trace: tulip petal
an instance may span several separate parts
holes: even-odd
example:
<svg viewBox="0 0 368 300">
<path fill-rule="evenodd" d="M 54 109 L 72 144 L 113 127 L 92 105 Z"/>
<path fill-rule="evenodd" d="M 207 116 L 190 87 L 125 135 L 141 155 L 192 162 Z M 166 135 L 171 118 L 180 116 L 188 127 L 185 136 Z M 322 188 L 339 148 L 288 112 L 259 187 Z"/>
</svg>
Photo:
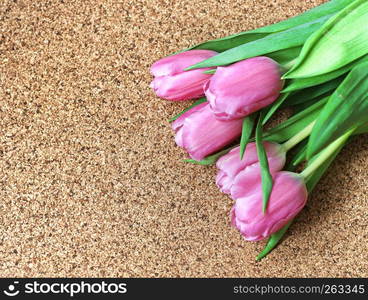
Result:
<svg viewBox="0 0 368 300">
<path fill-rule="evenodd" d="M 200 62 L 213 56 L 217 54 L 217 52 L 208 50 L 190 50 L 166 57 L 161 59 L 157 61 L 152 65 L 150 70 L 152 75 L 156 77 L 179 74 L 184 72 L 184 69 L 196 63 Z"/>
<path fill-rule="evenodd" d="M 216 179 L 216 183 L 222 192 L 228 194 L 232 193 L 232 185 L 242 179 L 244 183 L 242 176 L 239 180 L 238 177 L 242 174 L 243 178 L 247 174 L 253 174 L 257 179 L 260 171 L 260 168 L 257 151 L 255 143 L 249 143 L 246 148 L 244 158 L 240 160 L 240 147 L 235 148 L 218 160 L 216 166 L 220 170 Z M 271 172 L 280 171 L 284 166 L 286 157 L 284 151 L 279 144 L 268 142 L 263 142 L 268 158 Z"/>
<path fill-rule="evenodd" d="M 226 67 L 218 67 L 216 72 L 211 79 L 205 86 L 205 93 L 213 111 L 217 118 L 221 120 L 228 120 L 242 118 L 270 104 L 277 99 L 283 86 L 283 82 L 280 78 L 281 74 L 278 64 L 268 57 L 257 57 L 245 60 Z"/>
<path fill-rule="evenodd" d="M 183 126 L 185 120 L 195 112 L 199 111 L 209 103 L 206 102 L 204 103 L 202 103 L 192 108 L 183 114 L 175 120 L 172 124 L 172 129 L 175 131 L 179 129 L 179 128 Z"/>
<path fill-rule="evenodd" d="M 239 137 L 241 133 L 242 121 L 240 120 L 236 120 L 229 122 L 221 122 L 215 118 L 207 102 L 201 108 L 189 113 L 183 122 L 184 116 L 173 123 L 179 122 L 177 124 L 173 124 L 173 128 L 183 121 L 181 129 L 182 131 L 180 141 L 181 142 L 180 146 L 186 149 L 192 159 L 199 161 L 211 154 L 221 149 Z"/>
<path fill-rule="evenodd" d="M 281 171 L 274 175 L 274 187 L 270 197 L 266 214 L 262 212 L 262 191 L 261 182 L 255 180 L 248 184 L 249 188 L 241 198 L 237 198 L 232 214 L 233 222 L 246 240 L 254 241 L 263 239 L 271 235 L 279 230 L 298 214 L 305 205 L 307 200 L 307 190 L 303 179 L 298 175 L 294 173 Z"/>
<path fill-rule="evenodd" d="M 203 86 L 211 77 L 213 75 L 202 73 L 206 70 L 210 70 L 211 68 L 200 69 L 187 72 L 184 69 L 194 63 L 202 61 L 217 54 L 216 52 L 207 50 L 191 50 L 185 52 L 179 53 L 162 59 L 154 63 L 151 68 L 151 72 L 155 77 L 150 86 L 155 92 L 161 98 L 173 101 L 178 101 L 198 98 L 204 95 Z"/>
</svg>

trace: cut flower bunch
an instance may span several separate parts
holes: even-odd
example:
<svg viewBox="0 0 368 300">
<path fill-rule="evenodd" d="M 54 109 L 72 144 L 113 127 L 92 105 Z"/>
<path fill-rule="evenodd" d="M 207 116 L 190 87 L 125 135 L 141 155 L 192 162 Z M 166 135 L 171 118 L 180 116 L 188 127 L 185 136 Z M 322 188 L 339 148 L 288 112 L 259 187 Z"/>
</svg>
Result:
<svg viewBox="0 0 368 300">
<path fill-rule="evenodd" d="M 171 119 L 176 144 L 186 150 L 190 158 L 186 162 L 202 165 L 216 164 L 218 171 L 216 183 L 220 190 L 231 197 L 234 203 L 230 213 L 231 223 L 247 241 L 269 240 L 264 249 L 257 257 L 258 261 L 263 258 L 276 246 L 296 217 L 306 204 L 309 195 L 340 151 L 356 135 L 368 133 L 368 0 L 333 0 L 300 15 L 276 24 L 206 42 L 159 60 L 152 65 L 151 72 L 154 77 L 151 85 L 157 96 L 170 101 L 197 100 L 186 109 Z M 290 118 L 273 127 L 266 126 L 277 111 L 290 106 L 294 112 Z"/>
</svg>

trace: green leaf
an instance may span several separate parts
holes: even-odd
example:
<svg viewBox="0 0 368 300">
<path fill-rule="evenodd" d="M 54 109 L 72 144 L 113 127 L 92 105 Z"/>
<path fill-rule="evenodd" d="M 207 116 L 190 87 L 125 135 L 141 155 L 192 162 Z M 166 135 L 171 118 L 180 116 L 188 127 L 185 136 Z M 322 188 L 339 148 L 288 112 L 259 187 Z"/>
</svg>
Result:
<svg viewBox="0 0 368 300">
<path fill-rule="evenodd" d="M 322 163 L 319 167 L 306 181 L 306 186 L 309 194 L 312 192 L 318 182 L 329 167 L 338 154 L 346 143 L 348 141 L 344 140 L 335 150 L 329 157 L 329 158 Z M 292 220 L 281 229 L 270 237 L 265 247 L 261 253 L 257 256 L 256 260 L 260 260 L 263 258 L 274 249 L 285 234 L 292 223 L 294 221 Z M 301 146 L 296 156 L 297 157 L 302 157 L 305 152 L 305 147 Z M 317 159 L 318 155 L 313 159 L 313 160 Z"/>
<path fill-rule="evenodd" d="M 304 78 L 300 78 L 292 79 L 285 89 L 281 92 L 285 93 L 303 89 L 321 84 L 329 81 L 341 76 L 342 75 L 348 72 L 353 68 L 361 63 L 368 61 L 368 54 L 357 60 L 335 71 L 329 72 L 329 73 L 317 76 Z"/>
<path fill-rule="evenodd" d="M 336 157 L 340 152 L 344 146 L 348 143 L 348 139 L 342 142 L 336 149 L 319 167 L 319 168 L 314 171 L 313 174 L 306 179 L 306 183 L 307 189 L 309 194 L 313 191 L 319 181 L 326 172 Z M 310 160 L 309 161 L 307 166 L 309 166 L 322 154 L 320 153 L 316 155 Z"/>
<path fill-rule="evenodd" d="M 350 0 L 333 0 L 312 9 L 292 18 L 267 26 L 253 30 L 243 32 L 222 38 L 205 42 L 185 50 L 196 49 L 202 49 L 213 50 L 219 52 L 221 52 L 264 37 L 272 33 L 283 31 L 305 23 L 307 23 L 326 15 L 336 13 L 349 4 Z"/>
<path fill-rule="evenodd" d="M 256 258 L 257 261 L 261 260 L 263 258 L 267 255 L 274 249 L 285 234 L 290 226 L 292 224 L 293 220 L 288 223 L 282 228 L 271 236 L 268 241 L 265 247 Z"/>
<path fill-rule="evenodd" d="M 309 194 L 311 193 L 323 175 L 328 169 L 331 164 L 341 150 L 345 144 L 344 143 L 316 170 L 308 179 L 306 182 L 307 189 Z M 265 247 L 261 253 L 256 258 L 258 261 L 262 259 L 274 249 L 285 234 L 292 223 L 294 221 L 292 220 L 281 229 L 270 237 Z M 299 152 L 295 157 L 302 157 L 305 152 L 305 145 L 301 146 Z"/>
<path fill-rule="evenodd" d="M 302 78 L 316 76 L 334 71 L 367 54 L 368 52 L 368 30 L 367 26 L 368 14 L 368 4 L 367 0 L 356 0 L 349 5 L 333 17 L 328 21 L 306 41 L 301 54 L 297 62 L 291 70 L 284 75 L 284 78 Z"/>
<path fill-rule="evenodd" d="M 308 146 L 307 157 L 310 158 L 320 151 L 324 147 L 354 127 L 362 125 L 367 121 L 368 111 L 368 62 L 357 66 L 352 70 L 343 82 L 330 97 L 327 103 L 319 115 L 310 137 Z"/>
<path fill-rule="evenodd" d="M 286 94 L 281 94 L 277 100 L 271 105 L 266 114 L 263 120 L 262 126 L 263 125 L 265 125 L 267 123 L 277 110 L 285 101 L 289 96 L 289 93 L 284 93 Z"/>
<path fill-rule="evenodd" d="M 285 49 L 267 54 L 267 56 L 278 62 L 281 65 L 289 63 L 291 61 L 295 60 L 295 59 L 299 54 L 301 50 L 301 47 L 297 47 L 293 48 Z M 203 72 L 205 74 L 214 74 L 216 73 L 216 69 L 211 69 Z"/>
<path fill-rule="evenodd" d="M 266 140 L 275 142 L 280 143 L 284 142 L 288 140 L 297 134 L 315 120 L 316 120 L 321 111 L 322 107 L 328 102 L 328 98 L 324 98 L 301 112 L 293 116 L 287 120 L 276 126 L 270 130 L 264 133 L 263 138 Z"/>
<path fill-rule="evenodd" d="M 345 139 L 335 150 L 329 157 L 329 158 L 322 163 L 319 167 L 306 181 L 306 186 L 309 194 L 312 192 L 318 182 L 329 167 L 338 154 L 347 142 Z M 292 223 L 294 221 L 292 220 L 281 229 L 270 237 L 265 247 L 261 253 L 256 258 L 258 261 L 265 257 L 269 253 L 274 249 L 285 234 Z M 302 157 L 305 152 L 305 147 L 301 146 L 296 156 L 297 157 Z M 317 159 L 318 155 L 313 159 L 313 160 Z"/>
<path fill-rule="evenodd" d="M 297 46 L 299 47 L 288 48 L 273 52 L 269 53 L 267 53 L 267 56 L 279 63 L 277 64 L 284 65 L 290 63 L 290 62 L 295 60 L 299 55 L 301 51 L 302 47 L 301 46 Z"/>
<path fill-rule="evenodd" d="M 340 85 L 344 78 L 344 76 L 342 76 L 335 79 L 314 87 L 307 88 L 294 93 L 288 97 L 288 98 L 284 103 L 285 106 L 289 106 L 294 105 L 301 104 L 316 98 L 318 98 L 322 96 L 327 96 L 326 94 L 330 94 Z"/>
<path fill-rule="evenodd" d="M 175 116 L 170 119 L 169 118 L 169 122 L 172 122 L 176 120 L 177 119 L 186 112 L 195 107 L 196 106 L 197 106 L 207 101 L 207 99 L 206 98 L 203 98 L 199 99 L 192 104 L 192 105 L 185 109 L 181 112 Z"/>
<path fill-rule="evenodd" d="M 324 24 L 329 19 L 330 15 L 328 15 L 308 23 L 300 25 L 282 32 L 274 33 L 261 39 L 238 46 L 221 53 L 208 59 L 187 68 L 184 70 L 190 70 L 200 68 L 226 65 L 245 59 L 257 56 L 264 55 L 278 51 L 296 47 L 303 45 L 309 36 Z"/>
<path fill-rule="evenodd" d="M 368 133 L 368 123 L 366 123 L 361 125 L 355 130 L 354 135 L 364 134 Z"/>
<path fill-rule="evenodd" d="M 254 41 L 262 38 L 272 33 L 272 31 L 266 32 L 268 31 L 262 32 L 257 32 L 257 30 L 252 30 L 250 31 L 244 32 L 232 35 L 222 38 L 208 41 L 198 45 L 185 50 L 185 51 L 190 50 L 198 49 L 211 50 L 218 52 L 222 52 L 240 45 Z"/>
<path fill-rule="evenodd" d="M 250 139 L 253 129 L 255 121 L 255 116 L 253 113 L 252 115 L 245 117 L 243 121 L 242 130 L 242 134 L 240 142 L 240 158 L 242 161 L 245 151 L 246 147 Z"/>
<path fill-rule="evenodd" d="M 332 94 L 328 93 L 326 94 L 321 96 L 310 100 L 299 104 L 293 105 L 292 107 L 294 114 L 296 114 L 302 111 L 303 111 L 321 100 L 327 98 Z"/>
<path fill-rule="evenodd" d="M 293 154 L 292 159 L 290 160 L 285 168 L 285 170 L 292 172 L 294 172 L 297 166 L 301 163 L 306 159 L 307 141 L 308 140 L 304 140 L 298 145 L 294 153 Z"/>
<path fill-rule="evenodd" d="M 346 143 L 346 141 L 341 144 L 327 160 L 310 176 L 306 182 L 306 186 L 309 194 L 311 193 L 321 178 L 328 169 L 333 161 Z M 281 229 L 270 237 L 265 247 L 261 253 L 256 258 L 258 261 L 262 259 L 274 249 L 285 234 L 292 223 L 294 221 L 292 220 Z M 301 145 L 299 151 L 295 157 L 302 157 L 305 153 L 305 145 Z"/>
<path fill-rule="evenodd" d="M 306 181 L 306 185 L 308 190 L 309 195 L 310 194 L 316 186 L 319 181 L 328 169 L 338 154 L 340 153 L 344 146 L 354 140 L 354 136 L 350 137 L 349 137 L 339 145 L 335 151 L 330 156 L 312 175 L 308 177 Z M 353 133 L 353 135 L 357 135 L 363 133 L 367 133 L 368 131 L 368 123 L 366 123 L 356 129 Z M 315 161 L 321 153 L 320 153 L 316 155 L 309 161 L 308 165 L 309 165 Z"/>
<path fill-rule="evenodd" d="M 258 158 L 260 163 L 262 183 L 263 203 L 263 213 L 266 213 L 267 206 L 272 190 L 273 185 L 273 181 L 272 176 L 269 169 L 267 154 L 264 147 L 262 139 L 262 123 L 264 115 L 261 111 L 256 130 L 256 145 Z"/>
<path fill-rule="evenodd" d="M 306 182 L 307 189 L 310 194 L 324 174 L 328 169 L 336 157 L 343 147 L 342 145 L 341 148 L 337 151 L 324 162 L 308 179 Z"/>
<path fill-rule="evenodd" d="M 204 74 L 215 74 L 216 73 L 216 69 L 209 69 L 211 70 L 207 70 L 202 73 Z"/>
<path fill-rule="evenodd" d="M 308 192 L 311 193 L 321 178 L 328 169 L 336 157 L 346 145 L 353 141 L 355 137 L 350 135 L 356 135 L 368 132 L 368 122 L 359 127 L 353 132 L 345 139 L 342 142 L 335 150 L 330 156 L 316 171 L 314 171 L 312 175 L 308 177 L 306 181 Z M 316 155 L 310 160 L 309 161 L 307 166 L 309 166 L 322 154 L 320 153 Z"/>
<path fill-rule="evenodd" d="M 211 165 L 215 164 L 220 157 L 226 154 L 236 147 L 237 146 L 234 146 L 223 150 L 219 152 L 209 156 L 200 161 L 198 161 L 191 159 L 186 159 L 183 161 L 189 163 L 193 164 L 202 165 L 204 166 Z"/>
<path fill-rule="evenodd" d="M 329 160 L 332 155 L 341 147 L 344 145 L 354 132 L 357 128 L 358 127 L 354 127 L 340 136 L 339 138 L 332 142 L 327 146 L 319 153 L 313 157 L 308 162 L 307 168 L 304 169 L 300 174 L 300 176 L 304 178 L 307 182 L 316 172 L 318 173 L 320 168 L 325 162 Z"/>
</svg>

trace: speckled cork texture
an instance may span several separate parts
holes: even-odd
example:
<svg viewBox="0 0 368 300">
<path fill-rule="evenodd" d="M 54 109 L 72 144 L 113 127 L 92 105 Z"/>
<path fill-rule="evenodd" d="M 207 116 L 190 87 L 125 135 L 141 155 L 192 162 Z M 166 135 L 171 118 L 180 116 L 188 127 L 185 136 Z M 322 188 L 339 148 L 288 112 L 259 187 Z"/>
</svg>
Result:
<svg viewBox="0 0 368 300">
<path fill-rule="evenodd" d="M 230 227 L 228 214 L 232 204 L 232 200 L 219 192 L 214 183 L 215 168 L 184 164 L 185 153 L 174 144 L 173 134 L 166 120 L 189 104 L 166 102 L 155 97 L 149 87 L 150 80 L 149 66 L 161 57 L 200 42 L 280 21 L 320 4 L 325 1 L 213 0 L 55 1 L 1 0 L 0 8 L 0 277 L 12 276 L 153 277 L 337 277 L 368 276 L 368 192 L 367 183 L 368 149 L 367 136 L 361 136 L 345 148 L 310 198 L 309 202 L 279 247 L 261 262 L 255 262 L 255 257 L 265 244 L 245 242 L 236 230 Z"/>
</svg>

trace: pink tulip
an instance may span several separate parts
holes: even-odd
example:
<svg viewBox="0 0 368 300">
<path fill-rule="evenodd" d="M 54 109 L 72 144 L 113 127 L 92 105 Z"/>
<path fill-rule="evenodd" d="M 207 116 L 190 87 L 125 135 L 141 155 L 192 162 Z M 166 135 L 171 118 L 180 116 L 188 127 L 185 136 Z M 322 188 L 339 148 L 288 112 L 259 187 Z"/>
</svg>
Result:
<svg viewBox="0 0 368 300">
<path fill-rule="evenodd" d="M 176 101 L 192 99 L 198 98 L 204 95 L 203 85 L 210 79 L 212 75 L 202 73 L 212 68 L 205 68 L 187 71 L 183 70 L 192 65 L 207 59 L 217 54 L 217 52 L 208 50 L 190 50 L 178 54 L 166 57 L 154 63 L 151 67 L 151 74 L 155 77 L 150 86 L 154 89 L 155 93 L 160 97 L 169 100 Z"/>
<path fill-rule="evenodd" d="M 257 152 L 256 145 L 255 143 L 249 143 L 246 148 L 243 159 L 240 161 L 240 147 L 235 148 L 218 160 L 216 165 L 219 170 L 216 180 L 216 183 L 223 193 L 230 194 L 234 181 L 239 176 L 241 176 L 242 182 L 246 183 L 240 187 L 246 189 L 247 183 L 246 177 L 250 180 L 254 177 L 260 178 L 260 165 Z M 268 142 L 263 142 L 267 154 L 270 172 L 274 173 L 281 170 L 284 166 L 286 158 L 286 153 L 282 147 L 282 146 L 276 143 Z"/>
<path fill-rule="evenodd" d="M 211 110 L 208 103 L 206 102 L 195 107 L 188 111 L 172 123 L 172 127 L 176 134 L 175 140 L 177 145 L 184 148 L 189 153 L 190 157 L 198 161 L 215 152 L 221 149 L 225 146 L 229 144 L 241 135 L 242 127 L 242 120 L 236 120 L 227 122 L 223 122 L 216 119 Z"/>
<path fill-rule="evenodd" d="M 295 173 L 282 171 L 274 174 L 274 184 L 265 215 L 262 210 L 262 187 L 260 179 L 247 184 L 248 188 L 242 195 L 235 199 L 236 202 L 231 212 L 232 225 L 236 227 L 247 241 L 258 241 L 268 237 L 279 230 L 296 216 L 302 209 L 306 203 L 308 195 L 304 181 L 302 177 Z"/>
<path fill-rule="evenodd" d="M 281 73 L 279 65 L 274 61 L 267 57 L 256 57 L 241 61 L 226 67 L 218 67 L 216 72 L 210 80 L 205 84 L 205 94 L 210 104 L 213 111 L 218 119 L 223 120 L 229 120 L 242 118 L 274 102 L 278 97 L 283 86 L 283 82 L 281 79 Z"/>
</svg>

